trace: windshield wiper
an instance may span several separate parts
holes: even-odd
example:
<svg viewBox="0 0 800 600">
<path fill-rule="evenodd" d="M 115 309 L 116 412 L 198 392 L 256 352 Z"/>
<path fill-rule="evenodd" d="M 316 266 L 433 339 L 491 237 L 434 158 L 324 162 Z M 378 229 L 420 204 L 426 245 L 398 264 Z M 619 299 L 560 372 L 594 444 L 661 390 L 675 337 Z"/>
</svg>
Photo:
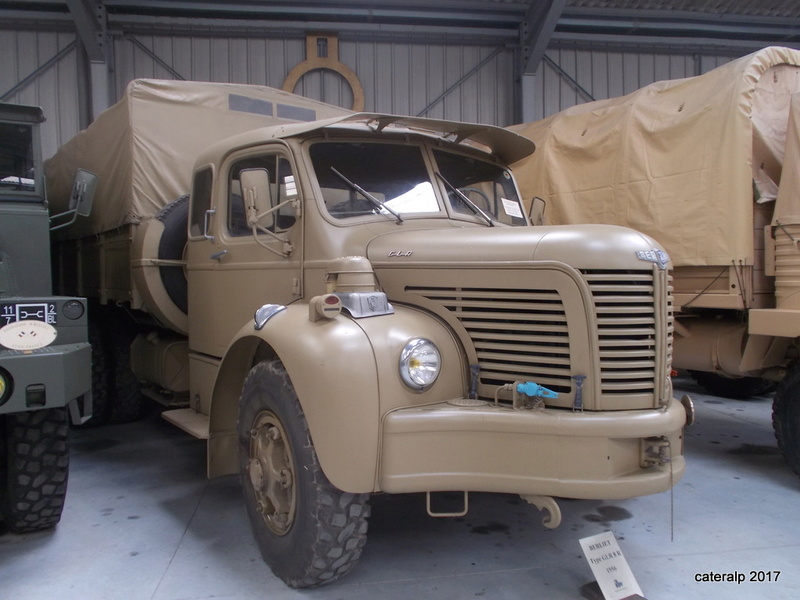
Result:
<svg viewBox="0 0 800 600">
<path fill-rule="evenodd" d="M 350 180 L 335 168 L 330 166 L 332 172 L 342 179 L 353 191 L 359 193 L 379 210 L 385 210 L 396 218 L 398 225 L 404 221 L 398 213 L 357 184 Z"/>
<path fill-rule="evenodd" d="M 437 171 L 435 174 L 445 185 L 449 190 L 457 195 L 468 207 L 485 220 L 488 226 L 493 227 L 496 225 L 495 224 L 490 216 L 481 209 L 460 190 L 453 185 Z"/>
</svg>

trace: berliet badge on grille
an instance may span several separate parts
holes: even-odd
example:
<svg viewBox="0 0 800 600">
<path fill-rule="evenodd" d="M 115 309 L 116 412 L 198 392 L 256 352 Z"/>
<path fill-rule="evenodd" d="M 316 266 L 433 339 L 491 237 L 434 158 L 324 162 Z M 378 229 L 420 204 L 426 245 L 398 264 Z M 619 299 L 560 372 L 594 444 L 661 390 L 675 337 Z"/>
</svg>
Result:
<svg viewBox="0 0 800 600">
<path fill-rule="evenodd" d="M 640 260 L 654 263 L 658 265 L 661 270 L 665 269 L 670 260 L 668 254 L 660 249 L 654 249 L 646 251 L 637 251 L 636 254 L 638 259 Z"/>
</svg>

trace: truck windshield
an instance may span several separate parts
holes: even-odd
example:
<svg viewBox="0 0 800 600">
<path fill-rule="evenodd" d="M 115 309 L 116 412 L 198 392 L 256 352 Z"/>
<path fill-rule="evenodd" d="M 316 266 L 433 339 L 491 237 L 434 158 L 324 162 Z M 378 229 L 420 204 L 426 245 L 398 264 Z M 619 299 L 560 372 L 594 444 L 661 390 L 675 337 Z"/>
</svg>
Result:
<svg viewBox="0 0 800 600">
<path fill-rule="evenodd" d="M 441 150 L 435 150 L 434 154 L 438 169 L 442 177 L 448 184 L 448 200 L 454 213 L 475 214 L 475 208 L 495 221 L 509 225 L 526 225 L 526 221 L 512 177 L 508 170 L 498 165 L 472 157 Z M 456 193 L 453 188 L 457 189 L 460 193 Z"/>
<path fill-rule="evenodd" d="M 441 208 L 437 200 L 421 150 L 419 146 L 347 141 L 349 142 L 320 142 L 311 146 L 310 155 L 327 210 L 334 218 L 347 218 L 372 214 L 387 214 L 391 219 L 393 214 L 440 212 Z"/>
<path fill-rule="evenodd" d="M 367 215 L 383 215 L 400 223 L 407 214 L 445 213 L 437 197 L 436 189 L 446 189 L 447 210 L 452 214 L 474 219 L 487 224 L 523 225 L 527 224 L 514 182 L 509 171 L 499 165 L 464 154 L 438 149 L 433 152 L 436 163 L 433 176 L 426 165 L 422 146 L 377 142 L 337 141 L 320 141 L 311 146 L 310 155 L 327 211 L 335 218 L 344 219 Z"/>
<path fill-rule="evenodd" d="M 33 139 L 32 127 L 25 124 L 0 122 L 0 193 L 7 192 L 33 192 L 35 188 L 34 172 Z"/>
</svg>

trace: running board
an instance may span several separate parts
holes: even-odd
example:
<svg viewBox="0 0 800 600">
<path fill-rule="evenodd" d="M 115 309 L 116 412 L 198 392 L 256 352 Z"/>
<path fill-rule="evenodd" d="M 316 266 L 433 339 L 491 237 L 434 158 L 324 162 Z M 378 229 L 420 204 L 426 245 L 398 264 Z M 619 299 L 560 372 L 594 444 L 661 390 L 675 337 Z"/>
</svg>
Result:
<svg viewBox="0 0 800 600">
<path fill-rule="evenodd" d="M 208 416 L 201 414 L 190 408 L 182 408 L 163 412 L 162 417 L 169 422 L 193 436 L 199 439 L 209 439 L 209 420 Z"/>
</svg>

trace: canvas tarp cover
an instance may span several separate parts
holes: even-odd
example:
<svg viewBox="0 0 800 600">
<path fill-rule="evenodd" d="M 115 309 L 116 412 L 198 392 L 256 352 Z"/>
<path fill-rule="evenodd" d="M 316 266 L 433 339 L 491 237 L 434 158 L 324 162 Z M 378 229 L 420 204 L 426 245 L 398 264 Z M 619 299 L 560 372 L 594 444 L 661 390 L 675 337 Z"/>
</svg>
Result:
<svg viewBox="0 0 800 600">
<path fill-rule="evenodd" d="M 112 230 L 124 224 L 137 223 L 154 216 L 165 206 L 189 190 L 195 158 L 211 145 L 233 135 L 258 128 L 284 123 L 318 120 L 348 114 L 347 110 L 268 87 L 232 84 L 141 79 L 130 82 L 122 99 L 104 112 L 87 128 L 61 147 L 44 165 L 52 214 L 67 210 L 71 186 L 77 168 L 82 168 L 97 174 L 98 182 L 91 216 L 65 230 L 71 238 Z"/>
<path fill-rule="evenodd" d="M 792 93 L 800 91 L 800 51 L 771 47 L 731 62 L 699 77 L 657 82 L 623 97 L 583 104 L 534 123 L 510 127 L 536 142 L 536 153 L 513 166 L 525 198 L 539 196 L 547 201 L 546 220 L 552 224 L 607 223 L 629 226 L 654 237 L 667 249 L 675 266 L 753 264 L 753 191 L 760 202 L 775 201 L 783 162 Z"/>
<path fill-rule="evenodd" d="M 792 97 L 791 111 L 787 130 L 784 160 L 773 223 L 800 223 L 800 92 Z"/>
</svg>

